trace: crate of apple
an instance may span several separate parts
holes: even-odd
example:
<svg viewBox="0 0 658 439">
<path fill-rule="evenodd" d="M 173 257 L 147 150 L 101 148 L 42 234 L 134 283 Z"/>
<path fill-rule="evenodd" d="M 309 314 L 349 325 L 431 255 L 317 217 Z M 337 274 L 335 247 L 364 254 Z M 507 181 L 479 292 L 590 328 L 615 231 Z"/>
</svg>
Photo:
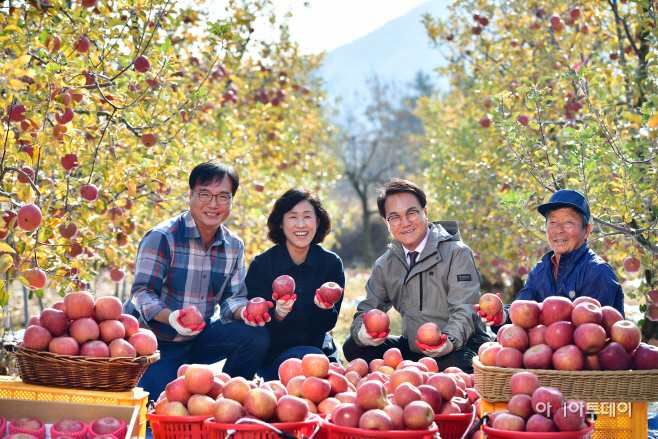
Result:
<svg viewBox="0 0 658 439">
<path fill-rule="evenodd" d="M 491 414 L 483 429 L 488 438 L 494 439 L 501 438 L 541 437 L 537 433 L 561 432 L 559 438 L 591 438 L 595 426 L 587 421 L 587 409 L 585 401 L 575 400 L 566 400 L 559 389 L 551 387 L 542 387 L 537 376 L 530 372 L 522 372 L 513 375 L 510 381 L 510 389 L 513 395 L 508 404 L 507 410 L 498 411 Z M 527 435 L 509 435 L 504 432 L 527 432 Z"/>
<path fill-rule="evenodd" d="M 88 427 L 87 423 L 70 418 L 64 419 L 54 423 L 50 427 L 50 438 L 61 438 L 86 439 L 88 434 L 90 438 L 99 439 L 107 438 L 110 439 L 125 439 L 127 431 L 127 426 L 124 421 L 109 417 L 105 417 L 91 422 Z M 30 439 L 33 437 L 39 439 L 44 439 L 46 436 L 46 426 L 41 420 L 31 417 L 13 419 L 9 424 L 9 434 L 14 436 L 14 439 Z"/>
<path fill-rule="evenodd" d="M 15 347 L 11 347 L 16 355 L 21 376 L 26 383 L 60 387 L 116 391 L 132 389 L 136 385 L 147 366 L 159 358 L 157 339 L 151 330 L 140 328 L 136 317 L 122 313 L 123 308 L 119 299 L 108 295 L 95 300 L 90 293 L 81 291 L 67 294 L 62 301 L 55 303 L 52 308 L 46 308 L 40 315 L 31 317 L 21 342 Z M 81 377 L 79 382 L 71 383 L 67 377 L 76 376 L 79 372 L 90 376 Z M 100 372 L 92 368 L 101 366 L 112 367 L 111 371 Z M 62 367 L 71 368 L 70 373 L 60 373 Z M 73 357 L 86 357 L 84 363 Z M 127 370 L 139 367 L 139 371 Z M 123 368 L 125 373 L 118 373 Z M 131 382 L 124 382 L 122 377 Z"/>
<path fill-rule="evenodd" d="M 512 323 L 502 326 L 497 333 L 497 342 L 486 342 L 479 348 L 478 357 L 474 362 L 476 373 L 482 377 L 480 384 L 489 382 L 487 367 L 535 370 L 541 378 L 548 375 L 539 371 L 630 371 L 646 371 L 657 371 L 646 374 L 648 380 L 652 374 L 655 381 L 658 376 L 658 348 L 641 342 L 642 335 L 638 325 L 625 319 L 614 307 L 602 306 L 595 298 L 581 297 L 573 301 L 563 297 L 549 297 L 542 303 L 518 299 L 512 303 L 509 312 Z M 500 382 L 488 389 L 478 387 L 481 394 L 491 403 L 506 395 L 491 395 L 495 387 L 500 388 Z M 653 398 L 658 397 L 658 385 L 651 384 L 645 390 L 654 394 Z M 557 378 L 561 375 L 553 373 Z"/>
<path fill-rule="evenodd" d="M 288 396 L 302 398 L 311 412 L 327 418 L 331 425 L 327 427 L 346 434 L 351 429 L 367 430 L 390 430 L 403 435 L 416 433 L 415 438 L 431 434 L 435 421 L 443 437 L 452 439 L 452 435 L 441 432 L 443 426 L 445 431 L 453 430 L 454 424 L 459 424 L 459 438 L 464 433 L 475 416 L 474 409 L 480 405 L 478 393 L 473 389 L 473 377 L 456 368 L 450 368 L 439 374 L 436 362 L 427 356 L 416 362 L 403 359 L 400 350 L 394 348 L 386 351 L 382 359 L 373 360 L 369 365 L 364 359 L 355 359 L 345 367 L 337 363 L 331 363 L 324 355 L 310 354 L 301 359 L 289 359 L 283 362 L 279 369 L 279 376 Z"/>
<path fill-rule="evenodd" d="M 88 432 L 88 426 L 84 422 L 69 418 L 53 423 L 50 429 L 50 437 L 53 439 L 61 437 L 69 437 L 75 439 L 86 439 Z"/>
</svg>

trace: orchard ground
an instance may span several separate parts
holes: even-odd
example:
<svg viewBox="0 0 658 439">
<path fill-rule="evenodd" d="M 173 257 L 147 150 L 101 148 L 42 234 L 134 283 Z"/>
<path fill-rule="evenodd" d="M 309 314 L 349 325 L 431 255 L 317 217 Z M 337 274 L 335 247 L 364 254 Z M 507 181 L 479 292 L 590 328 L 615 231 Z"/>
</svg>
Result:
<svg viewBox="0 0 658 439">
<path fill-rule="evenodd" d="M 336 326 L 331 333 L 339 348 L 341 359 L 345 360 L 342 354 L 341 345 L 349 334 L 352 320 L 358 304 L 365 296 L 365 286 L 370 274 L 370 269 L 346 269 L 346 279 L 345 296 Z M 11 326 L 15 329 L 22 329 L 24 324 L 23 291 L 20 283 L 14 282 L 10 291 L 9 304 L 10 308 Z M 90 291 L 95 293 L 97 297 L 116 294 L 116 287 L 119 286 L 118 297 L 122 298 L 123 288 L 123 283 L 117 284 L 111 281 L 108 269 L 101 269 L 96 278 L 95 284 L 91 284 Z M 637 322 L 643 317 L 639 310 L 639 301 L 625 296 L 626 318 Z M 392 308 L 388 313 L 390 321 L 391 334 L 399 335 L 401 330 L 401 315 Z M 49 307 L 56 302 L 63 299 L 54 291 L 45 289 L 42 301 L 44 307 Z M 40 307 L 38 301 L 35 297 L 29 301 L 29 316 L 40 314 Z M 125 298 L 129 297 L 131 277 L 127 276 Z M 623 286 L 626 293 L 633 289 L 633 284 L 626 281 Z M 658 340 L 652 339 L 649 343 L 658 346 Z"/>
</svg>

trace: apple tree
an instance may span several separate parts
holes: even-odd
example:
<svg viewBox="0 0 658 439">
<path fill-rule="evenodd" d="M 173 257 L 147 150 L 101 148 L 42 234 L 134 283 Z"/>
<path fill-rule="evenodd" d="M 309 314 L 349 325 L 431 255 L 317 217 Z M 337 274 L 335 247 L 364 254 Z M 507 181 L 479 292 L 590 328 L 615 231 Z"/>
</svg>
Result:
<svg viewBox="0 0 658 439">
<path fill-rule="evenodd" d="M 657 268 L 658 180 L 658 104 L 655 42 L 658 35 L 654 5 L 644 1 L 592 0 L 575 3 L 556 1 L 530 2 L 490 2 L 467 0 L 453 3 L 448 20 L 423 17 L 430 39 L 449 61 L 442 72 L 451 78 L 451 89 L 443 96 L 422 101 L 418 112 L 426 127 L 424 160 L 429 164 L 424 174 L 434 205 L 443 217 L 454 217 L 464 224 L 464 239 L 475 249 L 480 267 L 491 276 L 523 277 L 549 248 L 546 241 L 544 220 L 535 209 L 558 189 L 573 189 L 585 194 L 590 203 L 594 226 L 589 245 L 616 269 L 621 279 L 641 275 L 640 292 L 647 292 L 656 281 Z M 643 311 L 647 304 L 641 299 Z"/>
<path fill-rule="evenodd" d="M 202 2 L 98 0 L 38 0 L 3 3 L 0 19 L 0 133 L 2 140 L 0 162 L 0 198 L 4 211 L 0 225 L 0 306 L 7 304 L 9 283 L 17 279 L 40 296 L 44 287 L 61 292 L 86 288 L 102 265 L 111 268 L 111 278 L 119 283 L 132 265 L 142 234 L 154 225 L 187 209 L 187 178 L 194 164 L 216 158 L 233 163 L 242 179 L 228 226 L 245 240 L 247 261 L 267 246 L 262 224 L 274 198 L 296 183 L 321 191 L 331 186 L 335 171 L 331 158 L 314 146 L 328 136 L 328 126 L 322 114 L 320 90 L 310 76 L 320 60 L 315 56 L 301 56 L 273 11 L 272 2 L 249 0 L 207 5 Z M 258 25 L 278 28 L 276 37 L 257 39 L 255 29 Z"/>
</svg>

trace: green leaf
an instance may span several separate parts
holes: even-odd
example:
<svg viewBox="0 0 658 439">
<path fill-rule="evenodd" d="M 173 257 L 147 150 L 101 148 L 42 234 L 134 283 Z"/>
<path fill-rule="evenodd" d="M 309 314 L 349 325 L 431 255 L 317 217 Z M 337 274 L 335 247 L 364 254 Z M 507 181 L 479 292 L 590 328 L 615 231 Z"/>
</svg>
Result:
<svg viewBox="0 0 658 439">
<path fill-rule="evenodd" d="M 165 41 L 162 46 L 162 50 L 165 52 L 167 51 L 171 44 L 171 40 L 168 38 L 166 38 Z"/>
<path fill-rule="evenodd" d="M 537 130 L 541 129 L 540 128 L 539 124 L 535 121 L 530 121 L 528 125 L 529 125 L 530 128 Z"/>
<path fill-rule="evenodd" d="M 537 83 L 537 87 L 538 87 L 546 81 L 552 78 L 551 76 L 545 76 L 541 78 L 540 78 L 538 82 Z"/>
</svg>

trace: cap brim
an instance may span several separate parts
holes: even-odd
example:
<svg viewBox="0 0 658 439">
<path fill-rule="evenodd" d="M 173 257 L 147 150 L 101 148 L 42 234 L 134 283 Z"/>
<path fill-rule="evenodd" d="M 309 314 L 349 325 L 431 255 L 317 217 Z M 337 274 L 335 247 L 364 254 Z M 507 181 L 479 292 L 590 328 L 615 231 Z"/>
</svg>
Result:
<svg viewBox="0 0 658 439">
<path fill-rule="evenodd" d="M 587 213 L 579 206 L 575 204 L 566 202 L 550 202 L 541 205 L 537 207 L 537 211 L 545 217 L 546 217 L 548 211 L 566 207 L 572 208 L 578 212 L 583 214 L 587 216 Z"/>
</svg>

